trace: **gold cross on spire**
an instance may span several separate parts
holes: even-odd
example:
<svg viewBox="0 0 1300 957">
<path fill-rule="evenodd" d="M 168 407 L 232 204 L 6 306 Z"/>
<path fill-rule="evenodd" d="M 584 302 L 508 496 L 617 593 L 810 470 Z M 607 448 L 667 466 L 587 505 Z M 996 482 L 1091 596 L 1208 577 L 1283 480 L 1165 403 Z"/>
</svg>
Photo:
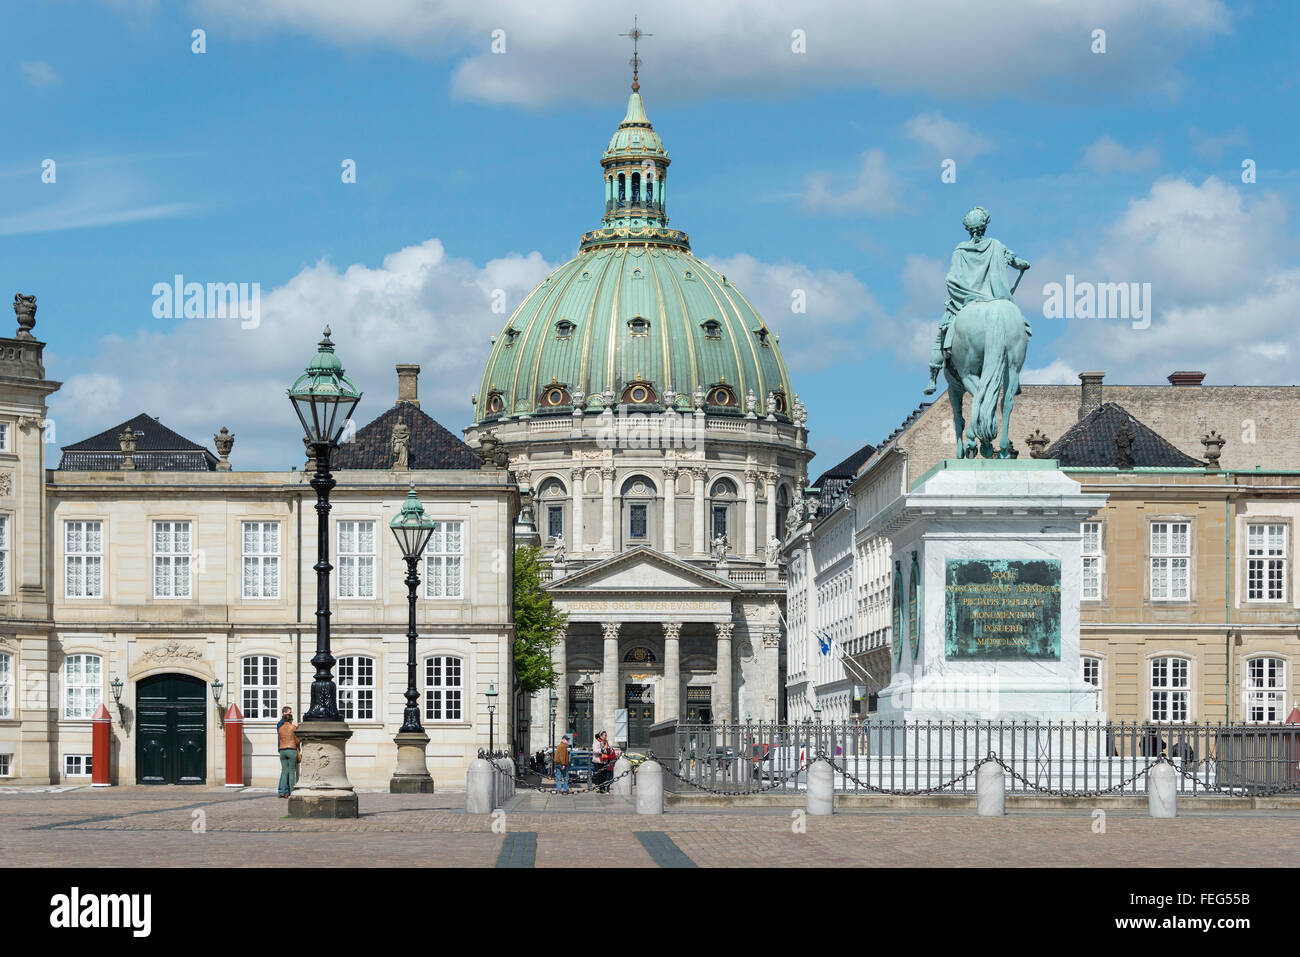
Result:
<svg viewBox="0 0 1300 957">
<path fill-rule="evenodd" d="M 631 88 L 634 92 L 639 91 L 639 87 L 638 72 L 641 61 L 638 51 L 639 38 L 645 37 L 654 35 L 639 30 L 637 23 L 637 17 L 634 15 L 634 26 L 633 30 L 620 36 L 631 38 L 634 43 L 634 52 L 633 56 L 629 62 L 633 69 L 633 80 Z"/>
</svg>

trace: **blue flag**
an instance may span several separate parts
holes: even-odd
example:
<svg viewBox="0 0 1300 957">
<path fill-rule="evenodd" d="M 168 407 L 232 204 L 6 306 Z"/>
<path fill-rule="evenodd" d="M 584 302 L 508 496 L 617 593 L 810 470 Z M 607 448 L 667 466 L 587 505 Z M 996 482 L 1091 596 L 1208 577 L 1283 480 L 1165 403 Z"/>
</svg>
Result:
<svg viewBox="0 0 1300 957">
<path fill-rule="evenodd" d="M 823 633 L 818 633 L 817 637 L 821 653 L 823 656 L 828 655 L 831 647 L 832 639 Z"/>
</svg>

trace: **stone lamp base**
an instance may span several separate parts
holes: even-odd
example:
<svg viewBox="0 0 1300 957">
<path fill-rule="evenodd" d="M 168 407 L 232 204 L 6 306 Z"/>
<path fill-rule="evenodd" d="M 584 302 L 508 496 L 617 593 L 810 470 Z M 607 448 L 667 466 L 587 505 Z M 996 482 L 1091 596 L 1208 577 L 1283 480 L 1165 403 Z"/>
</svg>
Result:
<svg viewBox="0 0 1300 957">
<path fill-rule="evenodd" d="M 394 740 L 397 747 L 397 768 L 390 780 L 390 793 L 434 793 L 434 782 L 427 768 L 426 755 L 426 747 L 430 739 L 422 732 L 396 733 Z"/>
<path fill-rule="evenodd" d="M 346 775 L 345 747 L 352 734 L 344 721 L 304 721 L 296 731 L 302 744 L 302 759 L 298 781 L 288 801 L 288 816 L 298 818 L 358 818 L 358 797 Z"/>
</svg>

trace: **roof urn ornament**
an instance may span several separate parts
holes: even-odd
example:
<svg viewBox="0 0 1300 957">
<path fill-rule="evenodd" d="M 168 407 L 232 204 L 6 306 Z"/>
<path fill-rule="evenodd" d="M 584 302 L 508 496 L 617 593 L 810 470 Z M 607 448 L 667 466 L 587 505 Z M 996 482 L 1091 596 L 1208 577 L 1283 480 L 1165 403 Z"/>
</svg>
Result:
<svg viewBox="0 0 1300 957">
<path fill-rule="evenodd" d="M 485 465 L 498 468 L 506 468 L 509 461 L 508 454 L 500 440 L 496 435 L 494 431 L 490 430 L 481 435 L 478 451 Z"/>
<path fill-rule="evenodd" d="M 233 447 L 235 435 L 229 432 L 227 427 L 223 426 L 214 436 L 214 444 L 221 458 L 216 470 L 223 471 L 232 471 L 228 457 Z"/>
<path fill-rule="evenodd" d="M 695 408 L 698 412 L 703 410 L 706 394 L 705 390 L 702 385 L 696 388 L 693 395 Z"/>
<path fill-rule="evenodd" d="M 1046 450 L 1050 443 L 1049 437 L 1037 428 L 1031 435 L 1027 437 L 1026 441 L 1031 451 L 1031 457 L 1037 459 L 1044 458 Z"/>
<path fill-rule="evenodd" d="M 757 399 L 752 388 L 751 387 L 746 396 L 746 411 L 748 416 L 755 416 L 757 405 Z"/>
<path fill-rule="evenodd" d="M 393 426 L 391 439 L 392 465 L 392 470 L 409 470 L 410 427 L 403 421 L 398 421 Z"/>
<path fill-rule="evenodd" d="M 1222 435 L 1218 434 L 1214 429 L 1201 438 L 1201 442 L 1205 449 L 1206 466 L 1207 470 L 1218 470 L 1220 466 L 1220 458 L 1223 447 L 1226 441 Z"/>
<path fill-rule="evenodd" d="M 123 454 L 123 460 L 120 467 L 123 470 L 133 470 L 135 466 L 133 460 L 133 454 L 136 450 L 137 438 L 133 429 L 128 425 L 120 437 L 118 437 L 120 449 Z"/>
<path fill-rule="evenodd" d="M 769 420 L 774 419 L 777 409 L 777 401 L 775 392 L 768 392 L 766 399 L 766 416 Z"/>
<path fill-rule="evenodd" d="M 1116 468 L 1122 470 L 1133 470 L 1131 451 L 1134 439 L 1134 434 L 1127 420 L 1121 422 L 1115 434 L 1116 454 Z"/>
<path fill-rule="evenodd" d="M 36 301 L 36 295 L 29 296 L 19 293 L 14 298 L 13 307 L 17 317 L 18 327 L 15 338 L 22 339 L 35 339 L 31 332 L 35 325 Z"/>
</svg>

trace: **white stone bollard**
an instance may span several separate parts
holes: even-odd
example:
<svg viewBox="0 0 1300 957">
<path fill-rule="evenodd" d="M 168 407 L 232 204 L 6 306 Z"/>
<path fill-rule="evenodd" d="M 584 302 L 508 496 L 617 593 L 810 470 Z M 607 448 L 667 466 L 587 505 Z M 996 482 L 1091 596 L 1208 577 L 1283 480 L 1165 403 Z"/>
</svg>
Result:
<svg viewBox="0 0 1300 957">
<path fill-rule="evenodd" d="M 632 775 L 627 773 L 631 768 L 631 762 L 624 756 L 620 756 L 614 764 L 613 773 L 615 779 L 611 788 L 611 793 L 624 796 L 631 797 L 633 790 L 633 784 Z"/>
<path fill-rule="evenodd" d="M 506 757 L 502 757 L 495 760 L 500 798 L 500 802 L 496 805 L 499 807 L 514 794 L 514 763 L 512 759 Z"/>
<path fill-rule="evenodd" d="M 832 815 L 834 806 L 834 793 L 833 770 L 827 761 L 818 759 L 807 768 L 806 812 L 810 815 Z"/>
<path fill-rule="evenodd" d="M 1173 818 L 1177 816 L 1177 798 L 1176 781 L 1177 773 L 1172 765 L 1164 761 L 1151 767 L 1147 774 L 1147 787 L 1149 815 L 1154 818 Z"/>
<path fill-rule="evenodd" d="M 473 814 L 490 814 L 494 808 L 495 790 L 494 778 L 498 776 L 492 766 L 486 759 L 476 758 L 470 762 L 467 772 L 466 812 Z"/>
<path fill-rule="evenodd" d="M 664 813 L 664 788 L 662 767 L 657 761 L 647 760 L 638 766 L 635 792 L 636 812 L 642 815 L 659 815 Z"/>
<path fill-rule="evenodd" d="M 1006 781 L 1004 769 L 997 763 L 990 761 L 979 767 L 976 778 L 977 806 L 978 816 L 1005 816 Z"/>
</svg>

